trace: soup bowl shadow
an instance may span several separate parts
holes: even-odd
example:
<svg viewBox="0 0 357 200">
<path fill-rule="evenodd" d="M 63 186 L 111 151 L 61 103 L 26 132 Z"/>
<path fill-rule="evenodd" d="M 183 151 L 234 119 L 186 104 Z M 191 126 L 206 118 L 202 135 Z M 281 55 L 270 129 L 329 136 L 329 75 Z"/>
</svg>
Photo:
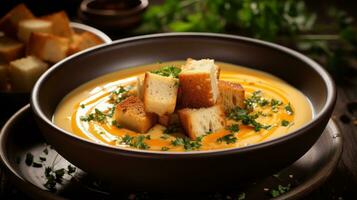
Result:
<svg viewBox="0 0 357 200">
<path fill-rule="evenodd" d="M 249 179 L 254 179 L 271 174 L 291 164 L 307 152 L 323 132 L 330 117 L 335 103 L 336 93 L 333 81 L 325 70 L 315 62 L 300 53 L 278 45 L 258 40 L 243 37 L 219 34 L 201 33 L 168 33 L 135 37 L 116 41 L 111 44 L 103 45 L 68 58 L 58 63 L 44 74 L 35 85 L 31 98 L 31 106 L 40 129 L 46 140 L 64 157 L 72 163 L 84 170 L 108 182 L 114 189 L 128 190 L 165 192 L 178 191 L 204 191 L 221 188 L 227 188 Z M 241 148 L 236 148 L 208 151 L 180 152 L 160 152 L 112 147 L 96 143 L 71 134 L 52 123 L 52 117 L 60 101 L 70 92 L 82 84 L 95 78 L 119 70 L 160 61 L 184 60 L 189 57 L 196 58 L 212 58 L 219 61 L 245 66 L 270 73 L 284 80 L 299 90 L 309 98 L 314 111 L 313 120 L 297 130 L 280 138 Z"/>
</svg>

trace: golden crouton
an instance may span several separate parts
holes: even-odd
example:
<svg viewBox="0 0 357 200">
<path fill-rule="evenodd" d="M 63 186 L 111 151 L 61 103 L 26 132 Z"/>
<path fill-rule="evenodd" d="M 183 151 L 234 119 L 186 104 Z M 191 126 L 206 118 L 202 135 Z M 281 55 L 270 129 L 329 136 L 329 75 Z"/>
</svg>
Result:
<svg viewBox="0 0 357 200">
<path fill-rule="evenodd" d="M 4 32 L 7 35 L 11 37 L 12 37 L 16 36 L 18 28 L 18 25 L 21 20 L 30 19 L 34 18 L 34 16 L 31 11 L 27 8 L 25 4 L 19 4 L 11 10 L 3 17 L 0 20 L 0 30 Z"/>
<path fill-rule="evenodd" d="M 17 35 L 19 40 L 20 40 L 26 43 L 29 39 L 31 35 L 32 32 L 38 32 L 47 33 L 51 33 L 52 31 L 52 22 L 46 20 L 36 19 L 27 19 L 19 22 L 19 26 Z"/>
<path fill-rule="evenodd" d="M 138 97 L 134 96 L 130 96 L 124 100 L 116 106 L 115 115 L 114 117 L 117 122 L 124 127 L 140 133 L 146 133 L 152 126 L 156 124 L 157 118 L 155 114 L 151 113 L 146 113 L 144 109 L 144 105 L 143 103 Z"/>
<path fill-rule="evenodd" d="M 23 57 L 24 53 L 24 44 L 21 43 L 17 41 L 6 36 L 0 36 L 0 62 L 8 62 L 12 61 L 21 57 Z"/>
<path fill-rule="evenodd" d="M 171 113 L 173 114 L 168 114 L 160 116 L 159 117 L 159 121 L 158 119 L 159 124 L 160 124 L 167 127 L 174 124 L 180 124 L 180 122 L 179 117 L 177 113 Z"/>
<path fill-rule="evenodd" d="M 52 30 L 53 34 L 70 39 L 74 33 L 74 32 L 70 26 L 70 21 L 65 11 L 61 11 L 49 15 L 43 16 L 40 18 L 42 19 L 50 21 L 53 23 L 53 28 Z"/>
<path fill-rule="evenodd" d="M 69 40 L 66 38 L 57 36 L 50 34 L 44 33 L 40 33 L 34 32 L 36 33 L 32 33 L 27 47 L 27 55 L 33 55 L 43 60 L 53 63 L 57 62 L 61 60 L 67 56 L 67 52 L 69 47 Z"/>
<path fill-rule="evenodd" d="M 236 107 L 244 108 L 245 92 L 242 86 L 238 83 L 236 83 L 225 81 L 220 80 L 218 84 L 219 85 L 220 97 L 218 101 L 223 107 L 225 111 L 231 110 L 232 109 Z"/>
<path fill-rule="evenodd" d="M 47 70 L 48 66 L 47 64 L 37 58 L 32 56 L 27 56 L 29 57 L 19 59 L 14 61 L 10 62 L 9 70 L 10 80 L 14 89 L 18 91 L 22 91 L 29 92 L 39 77 Z"/>
<path fill-rule="evenodd" d="M 99 38 L 95 35 L 89 32 L 84 32 L 80 34 L 74 34 L 72 38 L 72 41 L 69 48 L 69 54 L 73 54 L 88 48 L 98 45 L 103 43 L 103 40 Z"/>
<path fill-rule="evenodd" d="M 208 108 L 192 109 L 188 108 L 182 109 L 178 111 L 181 124 L 183 127 L 187 135 L 193 140 L 200 136 L 201 136 L 209 132 L 215 132 L 220 130 L 224 128 L 224 113 L 220 105 L 216 105 Z"/>
</svg>

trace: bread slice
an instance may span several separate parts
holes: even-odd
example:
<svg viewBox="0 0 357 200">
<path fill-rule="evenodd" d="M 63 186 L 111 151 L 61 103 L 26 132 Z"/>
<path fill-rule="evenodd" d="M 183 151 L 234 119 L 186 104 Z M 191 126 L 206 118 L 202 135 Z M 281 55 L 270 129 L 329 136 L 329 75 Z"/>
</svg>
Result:
<svg viewBox="0 0 357 200">
<path fill-rule="evenodd" d="M 7 36 L 12 37 L 16 36 L 18 29 L 18 25 L 21 20 L 30 19 L 34 18 L 34 16 L 31 12 L 26 6 L 25 4 L 19 4 L 11 10 L 3 17 L 0 20 L 0 30 L 4 32 Z"/>
<path fill-rule="evenodd" d="M 9 62 L 17 59 L 24 56 L 24 44 L 6 36 L 1 36 L 0 39 L 0 61 L 5 62 Z"/>
<path fill-rule="evenodd" d="M 18 39 L 26 43 L 27 43 L 30 37 L 32 32 L 36 32 L 51 33 L 52 31 L 52 22 L 46 20 L 36 19 L 27 19 L 19 22 L 18 32 L 17 33 Z"/>
<path fill-rule="evenodd" d="M 156 114 L 150 113 L 146 113 L 144 109 L 144 105 L 143 103 L 138 97 L 134 96 L 130 96 L 117 105 L 116 108 L 114 117 L 117 122 L 124 127 L 137 132 L 142 133 L 146 133 L 152 126 L 156 124 L 157 118 Z"/>
<path fill-rule="evenodd" d="M 235 83 L 221 80 L 219 80 L 219 84 L 220 97 L 218 101 L 223 107 L 225 111 L 228 111 L 236 107 L 244 108 L 245 93 L 244 89 L 239 83 Z"/>
<path fill-rule="evenodd" d="M 31 34 L 31 36 L 29 42 L 27 46 L 27 55 L 33 55 L 43 60 L 53 63 L 57 62 L 61 60 L 67 56 L 67 52 L 69 47 L 69 41 L 67 38 L 61 37 L 46 33 L 39 33 L 35 32 Z"/>
<path fill-rule="evenodd" d="M 69 54 L 73 54 L 81 51 L 88 48 L 98 45 L 103 43 L 103 40 L 99 38 L 95 35 L 89 32 L 84 32 L 80 34 L 74 34 L 72 38 L 72 42 L 71 42 L 69 50 Z"/>
<path fill-rule="evenodd" d="M 216 105 L 208 108 L 192 109 L 188 108 L 182 109 L 178 111 L 181 124 L 185 130 L 186 134 L 193 140 L 200 136 L 204 135 L 208 132 L 215 132 L 220 130 L 224 128 L 224 113 L 220 105 Z"/>
<path fill-rule="evenodd" d="M 31 56 L 30 56 L 23 58 L 10 62 L 9 70 L 10 80 L 12 85 L 15 90 L 20 91 L 24 91 L 28 92 L 30 91 L 37 80 L 41 75 L 43 73 L 48 69 L 48 64 L 35 57 Z"/>
<path fill-rule="evenodd" d="M 40 18 L 42 19 L 50 21 L 53 23 L 53 28 L 52 30 L 53 34 L 70 39 L 74 33 L 74 32 L 70 26 L 70 21 L 65 11 L 61 11 L 49 15 L 43 16 Z"/>
<path fill-rule="evenodd" d="M 146 112 L 150 112 L 158 114 L 160 116 L 173 113 L 175 109 L 177 99 L 178 83 L 178 79 L 173 77 L 169 77 L 163 76 L 149 72 L 146 72 L 144 82 L 144 103 Z"/>
<path fill-rule="evenodd" d="M 216 102 L 219 95 L 217 73 L 217 69 L 212 60 L 204 59 L 206 60 L 193 61 L 195 60 L 189 60 L 186 64 L 179 76 L 181 94 L 180 101 L 180 105 L 184 107 L 195 108 L 209 107 L 214 106 Z"/>
<path fill-rule="evenodd" d="M 174 124 L 180 124 L 180 122 L 179 118 L 178 113 L 174 113 L 170 114 L 166 114 L 161 116 L 159 116 L 159 121 L 158 119 L 159 124 L 160 124 L 167 127 Z"/>
</svg>

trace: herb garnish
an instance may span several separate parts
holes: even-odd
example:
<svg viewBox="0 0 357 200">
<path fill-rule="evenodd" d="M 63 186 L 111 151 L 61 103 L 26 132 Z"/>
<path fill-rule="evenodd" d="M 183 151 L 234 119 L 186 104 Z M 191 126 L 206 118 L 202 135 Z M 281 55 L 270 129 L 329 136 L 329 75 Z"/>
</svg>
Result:
<svg viewBox="0 0 357 200">
<path fill-rule="evenodd" d="M 230 131 L 232 133 L 240 132 L 239 131 L 239 125 L 237 124 L 233 124 L 231 125 L 226 127 L 226 129 Z"/>
<path fill-rule="evenodd" d="M 294 112 L 291 106 L 290 102 L 289 101 L 288 105 L 285 106 L 285 109 L 288 115 L 290 115 L 294 114 Z"/>
<path fill-rule="evenodd" d="M 161 148 L 161 151 L 168 151 L 169 149 L 169 148 L 165 146 Z"/>
<path fill-rule="evenodd" d="M 286 127 L 287 126 L 288 126 L 290 122 L 286 120 L 282 120 L 281 123 L 281 125 Z"/>
<path fill-rule="evenodd" d="M 128 93 L 129 89 L 124 88 L 123 86 L 119 86 L 119 89 L 112 91 L 112 93 L 110 97 L 111 102 L 116 105 L 117 104 L 124 100 L 124 99 L 128 97 Z"/>
<path fill-rule="evenodd" d="M 263 107 L 269 104 L 269 101 L 261 96 L 261 93 L 263 93 L 259 90 L 254 92 L 253 93 L 251 97 L 246 99 L 245 101 L 246 109 L 251 110 L 252 110 L 258 105 L 262 107 Z"/>
<path fill-rule="evenodd" d="M 161 67 L 161 68 L 156 70 L 152 70 L 151 73 L 157 74 L 162 76 L 178 78 L 178 75 L 181 71 L 181 69 L 174 66 L 163 66 L 165 67 Z"/>
<path fill-rule="evenodd" d="M 122 126 L 115 120 L 113 120 L 112 123 L 112 125 L 118 128 L 122 128 Z"/>
<path fill-rule="evenodd" d="M 234 135 L 235 134 L 228 134 L 224 136 L 217 139 L 216 142 L 218 143 L 222 143 L 223 141 L 227 143 L 226 144 L 236 143 L 237 139 Z"/>
<path fill-rule="evenodd" d="M 128 136 L 130 135 L 125 135 L 122 139 L 121 143 L 124 144 L 140 149 L 147 149 L 151 148 L 143 141 L 146 139 L 150 139 L 150 137 L 142 135 L 136 137 Z"/>
<path fill-rule="evenodd" d="M 278 185 L 278 187 L 279 188 L 270 190 L 270 195 L 274 198 L 279 196 L 287 192 L 291 189 L 291 185 L 289 184 L 286 186 Z"/>
<path fill-rule="evenodd" d="M 89 122 L 92 121 L 96 121 L 102 123 L 106 121 L 106 119 L 107 115 L 103 113 L 103 112 L 96 108 L 95 107 L 95 112 L 93 113 L 88 114 L 90 115 L 85 116 L 81 116 L 80 120 L 83 121 Z"/>
<path fill-rule="evenodd" d="M 283 104 L 282 101 L 276 99 L 272 99 L 270 103 L 271 107 L 272 107 L 272 111 L 275 112 L 277 112 L 278 105 L 279 106 Z"/>
<path fill-rule="evenodd" d="M 265 129 L 267 130 L 271 128 L 271 125 L 264 125 L 256 121 L 256 119 L 260 116 L 257 114 L 249 114 L 249 113 L 246 109 L 242 109 L 239 107 L 237 107 L 232 109 L 227 113 L 227 117 L 236 121 L 243 121 L 241 122 L 245 125 L 248 125 L 254 127 L 255 131 L 260 131 L 261 129 Z"/>
<path fill-rule="evenodd" d="M 172 141 L 171 140 L 171 144 L 174 146 L 183 146 L 186 151 L 195 150 L 200 148 L 202 144 L 201 145 L 201 141 L 202 137 L 199 138 L 195 140 L 189 140 L 191 139 L 184 137 L 186 138 L 179 138 L 179 137 Z"/>
</svg>

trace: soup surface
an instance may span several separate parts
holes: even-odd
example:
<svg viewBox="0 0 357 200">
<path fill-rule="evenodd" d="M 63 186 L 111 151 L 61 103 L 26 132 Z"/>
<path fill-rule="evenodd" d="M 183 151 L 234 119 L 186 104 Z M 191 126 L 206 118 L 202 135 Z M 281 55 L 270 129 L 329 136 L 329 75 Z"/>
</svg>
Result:
<svg viewBox="0 0 357 200">
<path fill-rule="evenodd" d="M 83 138 L 94 141 L 98 143 L 128 148 L 134 148 L 158 151 L 175 151 L 208 150 L 239 147 L 255 144 L 288 134 L 311 120 L 313 113 L 308 99 L 299 91 L 278 78 L 263 72 L 221 62 L 215 62 L 221 67 L 220 80 L 240 83 L 245 91 L 245 102 L 246 108 L 233 111 L 226 113 L 225 128 L 217 132 L 208 132 L 204 135 L 194 140 L 187 138 L 181 128 L 175 125 L 167 127 L 157 124 L 144 134 L 138 133 L 124 128 L 117 124 L 113 116 L 115 105 L 112 98 L 117 100 L 129 95 L 135 90 L 137 77 L 142 75 L 147 71 L 170 65 L 180 67 L 185 61 L 174 61 L 147 65 L 123 70 L 103 76 L 84 84 L 73 91 L 64 98 L 58 106 L 53 118 L 54 123 L 65 130 Z"/>
</svg>

